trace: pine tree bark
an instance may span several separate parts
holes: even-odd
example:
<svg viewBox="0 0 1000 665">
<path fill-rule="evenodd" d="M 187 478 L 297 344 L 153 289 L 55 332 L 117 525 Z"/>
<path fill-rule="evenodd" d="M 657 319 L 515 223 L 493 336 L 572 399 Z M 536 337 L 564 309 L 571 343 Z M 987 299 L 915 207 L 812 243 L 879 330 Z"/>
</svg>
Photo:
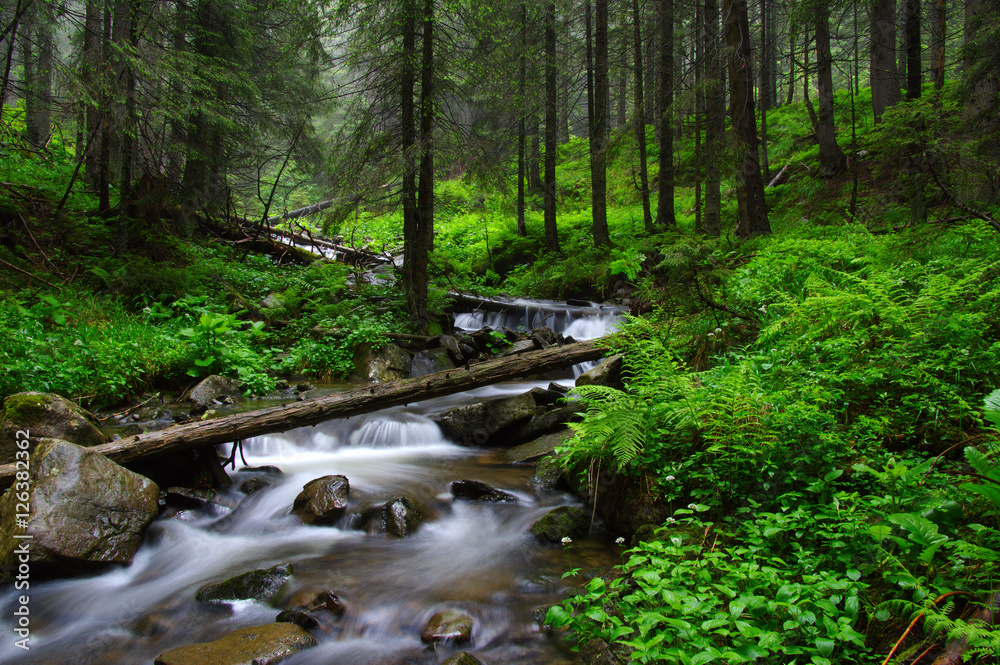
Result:
<svg viewBox="0 0 1000 665">
<path fill-rule="evenodd" d="M 22 28 L 22 50 L 25 85 L 25 138 L 32 147 L 41 148 L 47 145 L 51 136 L 52 92 L 52 82 L 54 59 L 54 11 L 51 1 L 36 0 L 21 19 L 24 24 Z"/>
<path fill-rule="evenodd" d="M 736 184 L 739 215 L 738 236 L 747 238 L 770 233 L 770 229 L 764 197 L 764 186 L 760 169 L 752 86 L 750 42 L 750 35 L 746 0 L 724 0 L 723 13 L 726 18 L 726 37 L 728 49 L 730 104 L 730 113 L 736 147 L 737 162 L 740 166 Z"/>
<path fill-rule="evenodd" d="M 817 137 L 819 145 L 820 175 L 824 177 L 831 177 L 845 169 L 846 157 L 836 140 L 832 68 L 832 57 L 830 45 L 829 20 L 829 7 L 826 0 L 821 0 L 816 5 L 815 26 L 817 58 L 818 106 L 818 126 Z"/>
<path fill-rule="evenodd" d="M 557 102 L 557 75 L 556 50 L 557 46 L 556 33 L 556 9 L 554 0 L 550 0 L 546 6 L 545 33 L 545 158 L 543 192 L 543 212 L 546 249 L 550 252 L 560 252 L 558 236 L 556 212 Z"/>
<path fill-rule="evenodd" d="M 921 49 L 921 29 L 920 0 L 905 0 L 905 29 L 906 37 L 907 85 L 906 100 L 911 101 L 920 98 L 922 90 Z M 915 225 L 926 222 L 927 210 L 925 193 L 924 150 L 920 142 L 908 145 L 908 170 L 907 186 L 910 208 L 910 223 Z M 922 123 L 918 122 L 916 128 L 919 134 L 923 131 Z"/>
<path fill-rule="evenodd" d="M 606 169 L 608 130 L 608 120 L 607 113 L 609 94 L 608 29 L 608 0 L 596 0 L 594 16 L 595 21 L 594 56 L 595 75 L 594 80 L 594 102 L 595 116 L 592 120 L 592 130 L 590 140 L 590 153 L 592 196 L 592 235 L 595 246 L 610 244 L 610 238 L 607 221 L 606 194 Z"/>
<path fill-rule="evenodd" d="M 947 13 L 945 0 L 936 0 L 935 9 L 935 19 L 932 24 L 932 28 L 934 47 L 932 77 L 935 90 L 941 91 L 945 81 L 945 62 L 947 27 Z"/>
<path fill-rule="evenodd" d="M 85 159 L 85 180 L 91 188 L 96 188 L 99 182 L 98 147 L 100 136 L 98 129 L 101 121 L 101 110 L 96 103 L 100 96 L 98 80 L 100 73 L 101 51 L 101 0 L 87 0 L 86 7 L 83 41 L 82 68 L 82 81 L 89 94 L 91 101 L 86 108 L 86 132 L 89 137 L 93 137 L 89 142 Z"/>
<path fill-rule="evenodd" d="M 673 133 L 674 45 L 674 0 L 660 0 L 660 60 L 659 64 L 660 82 L 660 93 L 658 97 L 656 120 L 660 128 L 659 135 L 659 171 L 657 185 L 658 195 L 656 219 L 656 227 L 676 227 L 676 220 L 674 208 Z"/>
<path fill-rule="evenodd" d="M 705 0 L 705 35 L 706 83 L 705 87 L 706 127 L 704 153 L 713 156 L 705 161 L 705 188 L 704 231 L 706 235 L 716 237 L 721 234 L 721 173 L 718 156 L 723 154 L 723 143 L 725 100 L 723 84 L 722 55 L 719 33 L 719 8 L 716 0 Z"/>
<path fill-rule="evenodd" d="M 647 233 L 652 233 L 654 229 L 652 216 L 650 208 L 650 196 L 648 176 L 648 161 L 646 139 L 646 118 L 643 113 L 645 108 L 644 101 L 644 80 L 642 32 L 641 28 L 642 24 L 638 0 L 632 0 L 634 51 L 633 63 L 634 67 L 635 121 L 635 136 L 639 153 L 640 196 L 643 212 L 644 228 Z"/>
<path fill-rule="evenodd" d="M 517 232 L 520 237 L 527 237 L 525 217 L 525 186 L 526 164 L 526 116 L 527 112 L 526 89 L 526 57 L 527 7 L 523 1 L 520 6 L 521 16 L 519 66 L 519 78 L 518 85 L 521 110 L 518 120 L 518 147 L 517 200 L 516 204 L 517 224 Z"/>
</svg>

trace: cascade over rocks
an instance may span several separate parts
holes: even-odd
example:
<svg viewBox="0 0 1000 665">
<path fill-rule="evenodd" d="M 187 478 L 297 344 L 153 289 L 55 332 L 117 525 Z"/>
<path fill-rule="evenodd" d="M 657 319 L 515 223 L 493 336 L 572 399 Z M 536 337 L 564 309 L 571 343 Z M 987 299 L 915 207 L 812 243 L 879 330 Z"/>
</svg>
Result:
<svg viewBox="0 0 1000 665">
<path fill-rule="evenodd" d="M 331 525 L 335 523 L 343 516 L 348 504 L 349 482 L 345 476 L 339 475 L 328 475 L 313 480 L 305 485 L 294 501 L 291 512 L 307 525 Z"/>
<path fill-rule="evenodd" d="M 61 396 L 38 392 L 26 392 L 10 395 L 5 399 L 3 412 L 0 416 L 0 464 L 13 463 L 17 449 L 16 436 L 18 431 L 29 432 L 30 451 L 39 439 L 46 438 L 59 439 L 87 447 L 105 443 L 106 438 L 98 428 L 98 420 L 94 415 Z"/>
<path fill-rule="evenodd" d="M 471 654 L 463 651 L 455 654 L 443 661 L 442 665 L 483 665 L 482 661 L 481 661 Z"/>
<path fill-rule="evenodd" d="M 188 645 L 170 650 L 155 658 L 154 665 L 272 665 L 296 652 L 317 645 L 316 639 L 299 626 L 293 623 L 282 622 L 236 630 L 215 641 Z"/>
<path fill-rule="evenodd" d="M 293 570 L 291 564 L 280 564 L 268 569 L 259 569 L 246 572 L 217 583 L 208 584 L 200 588 L 195 597 L 199 602 L 220 603 L 232 602 L 242 600 L 252 600 L 270 603 L 292 576 Z"/>
<path fill-rule="evenodd" d="M 157 513 L 159 490 L 155 483 L 118 465 L 86 448 L 59 439 L 41 439 L 30 459 L 29 492 L 23 492 L 17 484 L 0 499 L 0 566 L 9 569 L 17 565 L 16 546 L 28 542 L 32 569 L 77 573 L 98 564 L 130 564 L 146 528 Z M 27 528 L 20 526 L 16 520 L 17 504 L 22 498 L 28 503 Z M 15 533 L 33 536 L 22 541 L 14 538 Z"/>
</svg>

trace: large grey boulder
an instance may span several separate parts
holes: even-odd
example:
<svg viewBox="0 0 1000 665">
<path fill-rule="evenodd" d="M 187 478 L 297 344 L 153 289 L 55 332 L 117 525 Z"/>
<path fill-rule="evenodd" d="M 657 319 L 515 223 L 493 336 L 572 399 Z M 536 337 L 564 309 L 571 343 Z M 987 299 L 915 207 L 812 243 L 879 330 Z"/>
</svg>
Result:
<svg viewBox="0 0 1000 665">
<path fill-rule="evenodd" d="M 154 660 L 155 665 L 272 665 L 296 652 L 317 645 L 317 640 L 297 624 L 284 622 L 246 628 L 234 631 L 215 641 L 188 645 L 173 649 L 163 653 Z"/>
<path fill-rule="evenodd" d="M 622 376 L 623 359 L 621 355 L 615 355 L 606 359 L 590 370 L 580 375 L 575 382 L 575 386 L 594 385 L 598 385 L 611 387 L 619 389 L 623 389 Z"/>
<path fill-rule="evenodd" d="M 191 409 L 191 414 L 194 416 L 202 414 L 212 407 L 220 405 L 228 398 L 233 399 L 242 396 L 241 381 L 218 375 L 211 375 L 203 380 L 190 392 L 188 399 Z"/>
<path fill-rule="evenodd" d="M 78 445 L 55 439 L 41 439 L 31 457 L 26 479 L 20 480 L 0 499 L 0 565 L 7 569 L 16 567 L 21 549 L 27 543 L 32 569 L 47 569 L 58 572 L 77 572 L 88 564 L 127 564 L 131 561 L 146 528 L 158 511 L 158 488 L 155 483 L 114 463 L 103 456 Z M 31 535 L 30 539 L 17 539 L 15 535 Z M 28 510 L 25 518 L 23 509 L 26 502 Z"/>
<path fill-rule="evenodd" d="M 518 503 L 517 497 L 480 481 L 460 479 L 455 481 L 451 484 L 451 494 L 455 500 L 489 503 Z"/>
<path fill-rule="evenodd" d="M 354 379 L 367 382 L 380 383 L 405 379 L 409 377 L 413 354 L 394 344 L 388 344 L 378 349 L 373 349 L 370 345 L 364 344 L 357 347 L 354 353 Z"/>
<path fill-rule="evenodd" d="M 294 501 L 292 511 L 304 524 L 315 525 L 331 525 L 337 522 L 343 515 L 348 505 L 349 481 L 344 475 L 328 475 L 313 480 L 306 484 Z"/>
<path fill-rule="evenodd" d="M 455 365 L 446 349 L 442 347 L 432 349 L 428 349 L 420 351 L 414 356 L 411 365 L 410 374 L 410 378 L 418 377 L 444 370 L 453 369 Z"/>
<path fill-rule="evenodd" d="M 38 392 L 25 392 L 11 395 L 4 400 L 3 411 L 0 415 L 0 465 L 14 462 L 17 449 L 18 432 L 24 432 L 19 439 L 29 441 L 28 451 L 32 450 L 40 438 L 56 438 L 87 447 L 105 443 L 106 437 L 97 429 L 98 421 L 92 414 L 61 396 Z"/>
<path fill-rule="evenodd" d="M 433 418 L 439 425 L 446 436 L 461 444 L 479 446 L 490 444 L 495 445 L 505 445 L 520 442 L 507 439 L 503 435 L 541 412 L 532 395 L 526 393 L 521 395 L 453 408 Z"/>
</svg>

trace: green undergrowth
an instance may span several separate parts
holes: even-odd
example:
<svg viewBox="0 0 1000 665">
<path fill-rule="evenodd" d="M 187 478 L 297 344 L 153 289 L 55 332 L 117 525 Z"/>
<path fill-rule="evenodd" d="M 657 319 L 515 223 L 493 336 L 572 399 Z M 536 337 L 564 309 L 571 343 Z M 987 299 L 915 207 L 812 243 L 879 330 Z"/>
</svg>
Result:
<svg viewBox="0 0 1000 665">
<path fill-rule="evenodd" d="M 740 255 L 688 253 L 716 267 L 698 278 L 713 295 L 700 313 L 674 305 L 626 322 L 607 345 L 625 357 L 625 389 L 589 386 L 576 389 L 589 409 L 575 436 L 561 451 L 568 469 L 590 459 L 639 477 L 674 513 L 654 538 L 643 538 L 626 555 L 616 580 L 596 579 L 548 616 L 552 625 L 568 627 L 575 641 L 597 636 L 611 640 L 634 661 L 681 663 L 736 662 L 840 663 L 871 662 L 880 639 L 922 614 L 922 624 L 903 652 L 966 634 L 979 653 L 998 653 L 1000 634 L 965 623 L 971 610 L 995 590 L 1000 501 L 997 427 L 1000 423 L 1000 262 L 1000 236 L 986 223 L 973 223 L 949 230 L 923 229 L 900 234 L 873 235 L 862 227 L 800 229 L 741 248 Z"/>
</svg>

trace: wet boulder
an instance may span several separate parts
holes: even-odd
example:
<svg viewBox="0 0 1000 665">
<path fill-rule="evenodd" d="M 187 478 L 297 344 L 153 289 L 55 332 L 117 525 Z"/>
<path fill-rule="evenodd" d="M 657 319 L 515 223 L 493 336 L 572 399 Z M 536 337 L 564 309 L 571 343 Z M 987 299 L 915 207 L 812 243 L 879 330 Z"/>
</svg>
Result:
<svg viewBox="0 0 1000 665">
<path fill-rule="evenodd" d="M 410 378 L 418 377 L 444 370 L 453 369 L 455 365 L 446 349 L 440 347 L 419 351 L 413 358 L 410 371 Z"/>
<path fill-rule="evenodd" d="M 154 661 L 155 665 L 271 665 L 299 651 L 317 645 L 316 640 L 301 627 L 293 623 L 284 622 L 239 629 L 215 641 L 188 645 L 170 650 L 159 655 Z"/>
<path fill-rule="evenodd" d="M 3 401 L 3 412 L 0 416 L 0 464 L 13 463 L 15 459 L 19 441 L 27 440 L 31 451 L 40 438 L 59 439 L 87 447 L 105 443 L 106 438 L 98 429 L 98 421 L 92 414 L 66 399 L 57 395 L 38 392 L 26 392 L 10 395 Z M 23 433 L 19 439 L 18 432 L 27 433 L 27 439 Z"/>
<path fill-rule="evenodd" d="M 565 428 L 537 438 L 533 440 L 498 453 L 500 460 L 504 463 L 511 464 L 537 460 L 542 457 L 552 454 L 556 448 L 575 436 L 575 432 L 569 428 Z"/>
<path fill-rule="evenodd" d="M 362 512 L 362 527 L 369 535 L 385 535 L 396 538 L 404 538 L 416 532 L 426 519 L 424 513 L 418 504 L 407 497 L 396 497 L 381 505 Z"/>
<path fill-rule="evenodd" d="M 299 518 L 304 524 L 313 525 L 331 525 L 337 522 L 343 515 L 348 505 L 349 481 L 344 475 L 328 475 L 313 480 L 305 485 L 294 501 L 291 512 Z"/>
<path fill-rule="evenodd" d="M 235 398 L 242 397 L 241 381 L 218 375 L 211 375 L 203 380 L 189 393 L 188 400 L 192 416 L 201 415 L 209 409 L 224 403 L 230 402 Z"/>
<path fill-rule="evenodd" d="M 580 647 L 580 660 L 586 665 L 620 665 L 623 661 L 616 656 L 609 646 L 607 642 L 599 638 L 593 638 Z"/>
<path fill-rule="evenodd" d="M 280 564 L 268 569 L 259 569 L 240 574 L 221 582 L 205 585 L 198 590 L 196 598 L 199 602 L 220 603 L 233 602 L 243 600 L 253 600 L 267 603 L 273 599 L 294 573 L 291 564 Z"/>
<path fill-rule="evenodd" d="M 509 443 L 503 435 L 540 412 L 532 395 L 526 393 L 521 395 L 453 408 L 433 418 L 441 428 L 445 435 L 455 441 L 465 445 L 481 445 L 503 443 Z"/>
<path fill-rule="evenodd" d="M 575 382 L 575 386 L 594 385 L 606 386 L 619 389 L 623 389 L 622 376 L 623 359 L 621 355 L 614 355 L 604 360 L 595 367 L 580 375 Z"/>
<path fill-rule="evenodd" d="M 527 422 L 518 427 L 512 434 L 512 438 L 516 441 L 531 441 L 556 430 L 564 429 L 568 423 L 579 422 L 584 418 L 577 412 L 575 406 L 564 406 L 547 411 L 532 418 Z"/>
<path fill-rule="evenodd" d="M 12 488 L 0 500 L 0 567 L 15 567 L 18 556 L 15 550 L 27 542 L 33 570 L 46 568 L 58 572 L 75 572 L 99 564 L 130 564 L 146 528 L 158 512 L 159 490 L 155 483 L 83 447 L 56 439 L 41 439 L 31 457 L 26 480 L 16 480 Z M 14 535 L 31 535 L 30 539 L 15 539 Z M 27 518 L 19 517 L 23 512 L 27 503 Z"/>
<path fill-rule="evenodd" d="M 495 488 L 483 482 L 472 480 L 455 480 L 451 486 L 451 492 L 454 499 L 475 502 L 498 503 L 518 503 L 516 496 Z"/>
<path fill-rule="evenodd" d="M 573 539 L 585 537 L 589 533 L 590 527 L 590 514 L 581 508 L 566 506 L 561 506 L 550 511 L 531 527 L 531 533 L 544 542 L 553 543 L 559 543 L 566 537 Z"/>
<path fill-rule="evenodd" d="M 499 357 L 507 357 L 513 355 L 535 350 L 538 348 L 536 341 L 533 339 L 516 341 L 499 354 Z"/>
<path fill-rule="evenodd" d="M 283 622 L 292 623 L 306 629 L 316 628 L 319 624 L 319 621 L 306 611 L 298 609 L 287 609 L 280 612 L 275 619 L 276 622 Z"/>
<path fill-rule="evenodd" d="M 239 486 L 239 491 L 248 496 L 271 486 L 271 482 L 262 478 L 251 478 L 242 482 Z"/>
<path fill-rule="evenodd" d="M 450 335 L 442 335 L 440 339 L 441 348 L 445 349 L 450 358 L 456 366 L 465 363 L 465 358 L 460 348 L 458 340 L 454 337 Z"/>
<path fill-rule="evenodd" d="M 421 634 L 421 640 L 426 643 L 450 642 L 455 643 L 468 642 L 471 638 L 471 634 L 474 624 L 474 618 L 466 612 L 456 609 L 449 609 L 437 613 L 431 618 Z"/>
<path fill-rule="evenodd" d="M 354 379 L 374 383 L 380 383 L 401 380 L 409 377 L 413 358 L 413 354 L 392 343 L 376 349 L 366 343 L 357 347 L 354 354 Z"/>
</svg>

